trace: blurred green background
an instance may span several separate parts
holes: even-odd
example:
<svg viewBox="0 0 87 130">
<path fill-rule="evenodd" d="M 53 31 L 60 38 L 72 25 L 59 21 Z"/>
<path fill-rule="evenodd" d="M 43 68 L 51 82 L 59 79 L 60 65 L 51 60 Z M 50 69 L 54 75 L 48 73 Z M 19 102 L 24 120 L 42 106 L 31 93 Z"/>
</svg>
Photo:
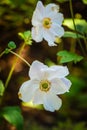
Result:
<svg viewBox="0 0 87 130">
<path fill-rule="evenodd" d="M 24 120 L 24 130 L 87 130 L 87 59 L 86 55 L 84 59 L 79 62 L 75 64 L 73 61 L 68 63 L 64 63 L 63 65 L 67 65 L 68 66 L 70 71 L 70 75 L 67 77 L 71 80 L 72 84 L 71 88 L 69 93 L 64 94 L 60 96 L 63 102 L 62 106 L 59 111 L 57 111 L 53 113 L 45 111 L 42 107 L 43 106 L 37 107 L 33 107 L 32 105 L 28 104 L 22 104 L 20 100 L 18 98 L 18 92 L 19 88 L 24 81 L 29 79 L 28 74 L 29 69 L 20 59 L 16 66 L 8 87 L 5 94 L 3 107 L 4 106 L 20 106 Z M 20 47 L 23 41 L 22 40 L 18 35 L 19 32 L 23 32 L 27 30 L 31 30 L 32 25 L 31 22 L 32 16 L 38 0 L 0 0 L 0 53 L 6 48 L 9 41 L 13 41 L 16 43 L 17 49 L 13 50 L 16 51 Z M 34 40 L 31 46 L 27 45 L 24 49 L 21 56 L 23 57 L 30 63 L 35 60 L 39 60 L 48 65 L 56 64 L 60 64 L 60 58 L 57 54 L 58 52 L 63 50 L 67 50 L 74 53 L 75 52 L 79 54 L 80 55 L 84 56 L 76 38 L 68 37 L 62 37 L 64 38 L 58 40 L 58 44 L 57 47 L 49 47 L 45 41 L 41 43 L 35 43 Z M 7 54 L 9 55 L 3 55 L 0 60 L 0 80 L 2 80 L 4 84 L 5 82 L 7 77 L 15 57 L 11 54 Z M 73 9 L 74 13 L 74 17 L 78 19 L 83 19 L 87 21 L 87 0 L 72 0 Z M 70 11 L 69 0 L 42 0 L 43 4 L 45 5 L 50 3 L 54 3 L 59 4 L 60 8 L 60 12 L 64 14 L 64 19 L 71 19 L 71 15 Z M 16 130 L 16 128 L 5 120 L 3 120 L 1 125 L 0 123 L 0 130 Z M 84 26 L 80 21 L 79 23 L 81 32 L 79 33 L 84 33 L 85 37 L 86 35 L 87 37 L 87 30 L 84 32 Z M 80 39 L 83 47 L 87 55 L 87 49 L 83 39 Z M 64 29 L 67 31 L 71 31 L 71 29 L 67 24 L 63 24 Z M 87 26 L 87 22 L 86 23 L 86 28 Z M 68 20 L 68 24 L 70 21 Z"/>
</svg>

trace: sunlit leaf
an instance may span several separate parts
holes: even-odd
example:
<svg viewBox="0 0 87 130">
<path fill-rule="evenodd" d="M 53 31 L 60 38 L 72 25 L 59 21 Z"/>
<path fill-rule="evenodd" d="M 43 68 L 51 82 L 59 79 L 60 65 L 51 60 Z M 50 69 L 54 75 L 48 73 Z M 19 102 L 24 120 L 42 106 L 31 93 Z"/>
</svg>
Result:
<svg viewBox="0 0 87 130">
<path fill-rule="evenodd" d="M 77 34 L 75 32 L 65 31 L 64 36 L 62 37 L 66 37 L 77 38 Z M 78 38 L 84 38 L 82 35 L 78 34 Z"/>
<path fill-rule="evenodd" d="M 24 40 L 26 44 L 31 45 L 32 43 L 32 39 L 31 32 L 29 31 L 24 31 L 26 32 L 21 33 L 23 32 L 19 32 L 18 35 Z"/>
<path fill-rule="evenodd" d="M 4 96 L 3 95 L 5 88 L 3 83 L 1 79 L 0 82 L 0 96 Z"/>
<path fill-rule="evenodd" d="M 23 130 L 23 118 L 21 114 L 20 108 L 18 107 L 4 107 L 1 112 L 3 118 L 13 125 L 18 129 L 16 130 Z"/>
<path fill-rule="evenodd" d="M 82 19 L 74 19 L 75 24 L 76 26 L 76 30 L 81 33 L 83 33 L 81 34 L 87 33 L 87 24 L 86 20 Z M 64 25 L 70 28 L 71 29 L 75 30 L 74 26 L 73 21 L 72 19 L 65 19 L 63 25 Z"/>
<path fill-rule="evenodd" d="M 74 61 L 74 63 L 76 63 L 82 60 L 83 58 L 83 57 L 74 53 L 66 51 L 67 50 L 61 51 L 60 51 L 56 54 L 61 57 L 60 59 L 60 63 L 65 63 L 69 62 Z"/>
<path fill-rule="evenodd" d="M 87 4 L 87 0 L 82 0 L 84 4 Z"/>
</svg>

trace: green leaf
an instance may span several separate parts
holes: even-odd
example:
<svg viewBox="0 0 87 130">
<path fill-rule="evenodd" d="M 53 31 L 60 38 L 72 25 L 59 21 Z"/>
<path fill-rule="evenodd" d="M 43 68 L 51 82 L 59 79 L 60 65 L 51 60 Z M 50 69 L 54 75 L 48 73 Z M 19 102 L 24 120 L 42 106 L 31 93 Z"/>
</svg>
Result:
<svg viewBox="0 0 87 130">
<path fill-rule="evenodd" d="M 10 52 L 8 48 L 5 49 L 5 54 L 8 54 Z"/>
<path fill-rule="evenodd" d="M 22 33 L 20 31 L 18 34 L 25 42 L 26 44 L 31 45 L 32 43 L 32 39 L 31 32 L 30 31 L 26 31 Z"/>
<path fill-rule="evenodd" d="M 67 78 L 72 82 L 72 88 L 71 86 L 70 91 L 67 96 L 71 97 L 74 96 L 74 97 L 80 94 L 85 87 L 86 83 L 84 80 L 85 79 L 81 79 L 83 78 L 75 75 L 71 75 Z M 77 71 L 79 70 L 75 69 L 77 73 Z M 78 86 L 78 87 L 77 88 L 77 86 Z"/>
<path fill-rule="evenodd" d="M 16 47 L 16 46 L 15 42 L 11 41 L 8 43 L 8 47 L 11 49 L 15 49 Z"/>
<path fill-rule="evenodd" d="M 61 57 L 60 62 L 61 63 L 65 63 L 69 62 L 74 61 L 74 63 L 76 63 L 82 60 L 83 58 L 83 57 L 74 53 L 66 51 L 67 50 L 61 51 L 56 54 Z"/>
<path fill-rule="evenodd" d="M 84 4 L 87 4 L 87 0 L 82 0 Z"/>
<path fill-rule="evenodd" d="M 5 88 L 3 83 L 1 79 L 0 81 L 0 96 L 3 96 Z"/>
<path fill-rule="evenodd" d="M 86 20 L 82 19 L 74 19 L 75 24 L 76 26 L 76 30 L 84 35 L 84 33 L 87 33 L 87 24 Z M 74 26 L 73 21 L 72 19 L 65 19 L 63 23 L 63 25 L 67 26 L 68 27 L 73 30 L 75 30 Z"/>
<path fill-rule="evenodd" d="M 77 38 L 77 36 L 75 32 L 65 31 L 64 36 L 62 37 L 66 37 Z M 84 38 L 82 35 L 78 34 L 78 38 Z"/>
<path fill-rule="evenodd" d="M 2 113 L 2 117 L 7 120 L 7 121 L 13 125 L 18 129 L 16 130 L 23 130 L 23 118 L 21 114 L 20 108 L 18 107 L 12 107 L 8 106 L 10 107 L 4 107 L 1 112 Z"/>
<path fill-rule="evenodd" d="M 63 3 L 68 1 L 70 0 L 57 0 L 58 2 Z"/>
</svg>

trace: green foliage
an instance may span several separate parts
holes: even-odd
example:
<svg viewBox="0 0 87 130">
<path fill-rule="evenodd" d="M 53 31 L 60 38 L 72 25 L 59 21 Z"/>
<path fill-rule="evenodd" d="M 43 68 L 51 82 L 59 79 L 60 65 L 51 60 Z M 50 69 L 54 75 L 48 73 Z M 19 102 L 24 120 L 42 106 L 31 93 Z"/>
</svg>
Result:
<svg viewBox="0 0 87 130">
<path fill-rule="evenodd" d="M 82 19 L 74 19 L 75 24 L 76 26 L 76 30 L 80 33 L 82 34 L 87 33 L 87 24 L 86 20 Z M 64 25 L 70 28 L 71 29 L 75 30 L 74 26 L 73 21 L 72 19 L 65 19 L 63 25 Z"/>
<path fill-rule="evenodd" d="M 18 107 L 4 107 L 0 112 L 2 117 L 6 120 L 17 128 L 17 130 L 23 130 L 23 118 L 21 114 L 20 108 Z"/>
<path fill-rule="evenodd" d="M 67 96 L 72 97 L 70 96 L 74 96 L 74 97 L 81 93 L 82 89 L 84 89 L 85 85 L 85 82 L 82 78 L 75 75 L 70 75 L 69 78 L 72 83 L 72 85 L 70 89 L 70 91 Z M 77 70 L 76 69 L 76 71 L 77 71 Z"/>
<path fill-rule="evenodd" d="M 63 37 L 68 38 L 66 37 L 77 38 L 77 34 L 78 35 L 78 38 L 84 38 L 82 35 L 78 34 L 74 33 L 76 32 L 66 31 L 65 32 Z"/>
<path fill-rule="evenodd" d="M 63 3 L 68 1 L 70 0 L 56 0 L 60 3 Z"/>
<path fill-rule="evenodd" d="M 76 63 L 82 60 L 83 58 L 83 57 L 74 53 L 66 51 L 67 50 L 62 50 L 64 51 L 60 51 L 56 54 L 61 57 L 60 59 L 60 63 L 65 63 L 69 62 L 74 61 L 74 63 Z"/>
<path fill-rule="evenodd" d="M 58 128 L 53 128 L 53 130 L 59 130 L 57 129 L 62 130 L 86 130 L 85 125 L 85 123 L 83 122 L 76 123 L 76 124 L 71 122 L 71 120 L 67 120 L 66 122 L 58 122 Z"/>
<path fill-rule="evenodd" d="M 84 4 L 87 4 L 87 0 L 82 0 Z"/>
<path fill-rule="evenodd" d="M 4 85 L 1 79 L 0 81 L 0 96 L 3 96 L 4 90 L 5 90 Z"/>
<path fill-rule="evenodd" d="M 24 4 L 26 0 L 9 0 L 10 3 L 17 6 Z"/>
<path fill-rule="evenodd" d="M 16 46 L 15 42 L 11 41 L 8 43 L 8 48 L 5 49 L 4 53 L 7 54 L 11 51 L 10 50 L 17 48 L 16 47 Z"/>
<path fill-rule="evenodd" d="M 26 31 L 22 33 L 20 31 L 18 34 L 25 42 L 26 44 L 31 45 L 32 43 L 32 39 L 31 32 L 30 31 Z"/>
<path fill-rule="evenodd" d="M 15 42 L 11 41 L 8 43 L 8 47 L 11 49 L 15 49 L 16 47 L 16 46 Z"/>
<path fill-rule="evenodd" d="M 6 53 L 4 54 L 8 54 L 9 53 L 9 49 L 7 47 L 4 52 Z"/>
</svg>

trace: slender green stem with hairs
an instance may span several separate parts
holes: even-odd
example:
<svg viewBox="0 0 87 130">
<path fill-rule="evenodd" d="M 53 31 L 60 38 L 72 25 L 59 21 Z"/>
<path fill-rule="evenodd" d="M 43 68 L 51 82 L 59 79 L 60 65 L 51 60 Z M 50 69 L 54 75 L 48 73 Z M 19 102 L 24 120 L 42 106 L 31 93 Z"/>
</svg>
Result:
<svg viewBox="0 0 87 130">
<path fill-rule="evenodd" d="M 0 59 L 5 53 L 5 51 L 3 51 L 0 55 Z"/>
<path fill-rule="evenodd" d="M 11 78 L 15 67 L 18 60 L 18 57 L 15 58 L 13 64 L 9 73 L 6 82 L 5 82 L 5 90 L 7 87 Z M 25 43 L 23 43 L 19 51 L 18 51 L 18 55 L 20 55 L 23 50 L 26 44 Z M 17 55 L 16 56 L 17 56 Z"/>
<path fill-rule="evenodd" d="M 8 51 L 19 58 L 24 62 L 30 67 L 30 64 L 22 57 L 18 54 L 12 51 Z"/>
<path fill-rule="evenodd" d="M 78 42 L 82 51 L 83 55 L 86 56 L 85 52 L 79 38 L 78 35 L 76 28 L 75 22 L 74 19 L 73 9 L 72 4 L 72 0 L 70 0 L 70 9 L 71 15 L 73 22 L 74 27 L 77 37 Z"/>
</svg>

